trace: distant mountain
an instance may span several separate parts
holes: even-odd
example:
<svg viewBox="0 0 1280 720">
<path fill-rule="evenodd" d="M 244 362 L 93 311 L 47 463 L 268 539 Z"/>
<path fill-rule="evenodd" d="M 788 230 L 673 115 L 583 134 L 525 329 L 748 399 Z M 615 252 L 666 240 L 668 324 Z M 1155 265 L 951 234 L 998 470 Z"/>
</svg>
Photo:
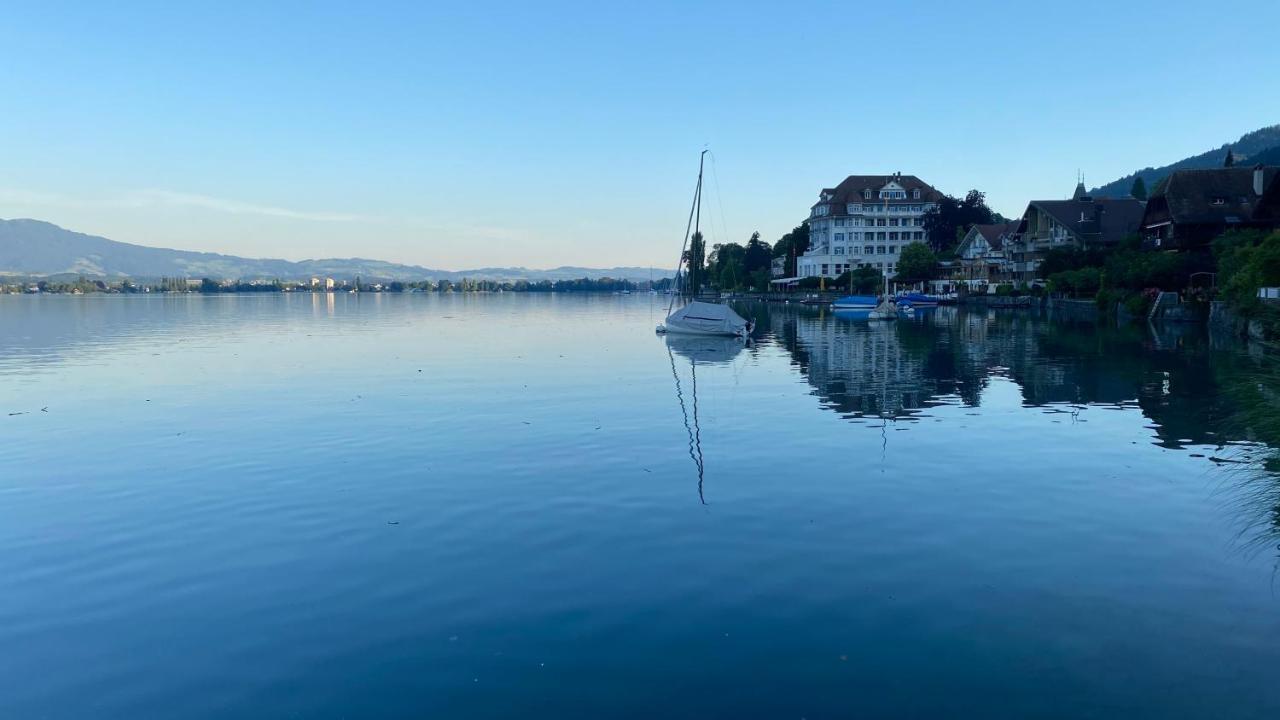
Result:
<svg viewBox="0 0 1280 720">
<path fill-rule="evenodd" d="M 43 276 L 66 274 L 102 277 L 156 278 L 177 277 L 228 279 L 306 279 L 314 276 L 350 280 L 358 276 L 366 280 L 392 280 L 411 281 L 467 278 L 481 280 L 559 280 L 608 277 L 638 281 L 649 280 L 651 269 L 638 267 L 592 268 L 578 267 L 560 267 L 547 270 L 496 267 L 461 271 L 448 271 L 360 258 L 307 260 L 296 262 L 278 259 L 255 259 L 226 255 L 140 246 L 67 230 L 51 223 L 29 219 L 0 220 L 0 275 Z M 660 272 L 653 277 L 658 279 L 668 274 Z"/>
<path fill-rule="evenodd" d="M 1093 196 L 1128 197 L 1135 177 L 1142 176 L 1149 193 L 1158 182 L 1175 170 L 1184 169 L 1201 169 L 1221 167 L 1228 151 L 1232 152 L 1237 165 L 1251 165 L 1260 162 L 1267 164 L 1280 164 L 1280 125 L 1274 125 L 1245 134 L 1235 142 L 1227 143 L 1218 148 L 1157 168 L 1149 167 L 1092 190 Z"/>
</svg>

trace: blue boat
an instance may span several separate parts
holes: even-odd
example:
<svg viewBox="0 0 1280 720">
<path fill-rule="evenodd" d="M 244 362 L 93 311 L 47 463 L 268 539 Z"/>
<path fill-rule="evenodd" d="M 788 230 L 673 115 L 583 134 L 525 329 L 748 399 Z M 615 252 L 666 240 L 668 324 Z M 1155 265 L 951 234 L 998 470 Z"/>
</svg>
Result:
<svg viewBox="0 0 1280 720">
<path fill-rule="evenodd" d="M 875 308 L 878 303 L 877 297 L 873 295 L 851 295 L 839 298 L 832 303 L 832 308 L 840 310 L 870 310 Z"/>
<path fill-rule="evenodd" d="M 924 308 L 937 307 L 939 303 L 938 297 L 916 292 L 907 292 L 898 294 L 897 299 L 898 303 L 910 305 L 915 308 Z"/>
</svg>

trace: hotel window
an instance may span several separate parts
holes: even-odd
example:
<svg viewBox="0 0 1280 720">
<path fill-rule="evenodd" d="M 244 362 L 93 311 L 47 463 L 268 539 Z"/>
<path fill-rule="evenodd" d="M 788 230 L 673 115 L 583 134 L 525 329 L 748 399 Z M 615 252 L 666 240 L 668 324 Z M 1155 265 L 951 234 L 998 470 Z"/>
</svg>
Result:
<svg viewBox="0 0 1280 720">
<path fill-rule="evenodd" d="M 828 271 L 829 265 L 827 264 L 822 264 L 821 267 L 821 274 L 825 275 L 829 274 Z"/>
<path fill-rule="evenodd" d="M 889 226 L 898 227 L 900 222 L 898 218 L 890 218 L 888 224 Z"/>
<path fill-rule="evenodd" d="M 876 239 L 882 241 L 886 239 L 886 233 L 884 232 L 879 232 L 875 235 L 877 235 Z"/>
<path fill-rule="evenodd" d="M 842 218 L 837 218 L 835 222 L 835 226 L 839 227 L 843 227 L 845 223 L 844 219 Z"/>
<path fill-rule="evenodd" d="M 861 254 L 861 250 L 860 246 L 853 246 L 850 248 L 851 252 L 850 254 Z"/>
<path fill-rule="evenodd" d="M 874 252 L 874 247 L 869 245 L 864 247 L 864 254 L 869 255 L 873 254 Z"/>
<path fill-rule="evenodd" d="M 891 240 L 898 240 L 899 238 L 899 233 L 897 232 L 890 232 L 889 235 L 888 239 Z"/>
<path fill-rule="evenodd" d="M 834 246 L 834 255 L 845 255 L 845 246 Z"/>
<path fill-rule="evenodd" d="M 889 254 L 897 254 L 897 246 L 889 246 L 888 248 Z"/>
<path fill-rule="evenodd" d="M 887 251 L 885 246 L 878 246 L 877 249 L 878 254 L 887 254 Z"/>
<path fill-rule="evenodd" d="M 838 242 L 842 242 L 844 239 L 844 233 L 835 233 L 834 239 Z"/>
<path fill-rule="evenodd" d="M 887 225 L 887 220 L 883 218 L 878 218 L 876 221 L 876 225 L 879 227 L 883 227 Z"/>
</svg>

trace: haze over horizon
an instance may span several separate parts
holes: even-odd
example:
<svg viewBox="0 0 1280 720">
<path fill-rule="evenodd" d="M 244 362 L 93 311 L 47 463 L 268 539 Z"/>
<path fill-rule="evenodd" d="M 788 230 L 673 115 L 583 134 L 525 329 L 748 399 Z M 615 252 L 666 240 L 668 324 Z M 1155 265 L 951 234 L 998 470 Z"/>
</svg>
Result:
<svg viewBox="0 0 1280 720">
<path fill-rule="evenodd" d="M 42 219 L 76 231 L 142 245 L 294 260 L 354 256 L 454 270 L 487 266 L 667 266 L 673 262 L 684 226 L 700 149 L 710 146 L 703 224 L 709 243 L 746 240 L 753 230 L 772 242 L 803 219 L 818 190 L 854 173 L 909 173 L 952 195 L 982 189 L 994 209 L 1013 216 L 1028 199 L 1069 195 L 1079 170 L 1092 185 L 1198 153 L 1280 120 L 1280 94 L 1266 92 L 1266 78 L 1280 74 L 1280 57 L 1239 31 L 1280 23 L 1280 4 L 1259 1 L 1232 5 L 1232 13 L 1196 2 L 1085 3 L 1045 8 L 1005 2 L 799 9 L 665 3 L 630 9 L 571 3 L 537 7 L 508 3 L 357 6 L 229 3 L 199 8 L 137 3 L 122 8 L 79 3 L 11 8 L 4 77 L 8 112 L 0 114 L 0 217 Z M 1153 53 L 1181 55 L 1181 62 L 1151 62 Z"/>
</svg>

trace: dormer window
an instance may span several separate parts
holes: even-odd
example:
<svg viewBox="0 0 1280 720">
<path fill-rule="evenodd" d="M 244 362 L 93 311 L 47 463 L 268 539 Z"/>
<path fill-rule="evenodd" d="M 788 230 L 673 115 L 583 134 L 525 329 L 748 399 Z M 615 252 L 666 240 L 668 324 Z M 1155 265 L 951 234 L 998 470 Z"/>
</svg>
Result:
<svg viewBox="0 0 1280 720">
<path fill-rule="evenodd" d="M 920 199 L 920 190 L 915 188 L 912 192 L 912 198 L 915 199 Z"/>
<path fill-rule="evenodd" d="M 871 199 L 872 194 L 870 189 L 865 189 L 863 192 L 863 197 L 866 201 L 867 200 Z"/>
</svg>

